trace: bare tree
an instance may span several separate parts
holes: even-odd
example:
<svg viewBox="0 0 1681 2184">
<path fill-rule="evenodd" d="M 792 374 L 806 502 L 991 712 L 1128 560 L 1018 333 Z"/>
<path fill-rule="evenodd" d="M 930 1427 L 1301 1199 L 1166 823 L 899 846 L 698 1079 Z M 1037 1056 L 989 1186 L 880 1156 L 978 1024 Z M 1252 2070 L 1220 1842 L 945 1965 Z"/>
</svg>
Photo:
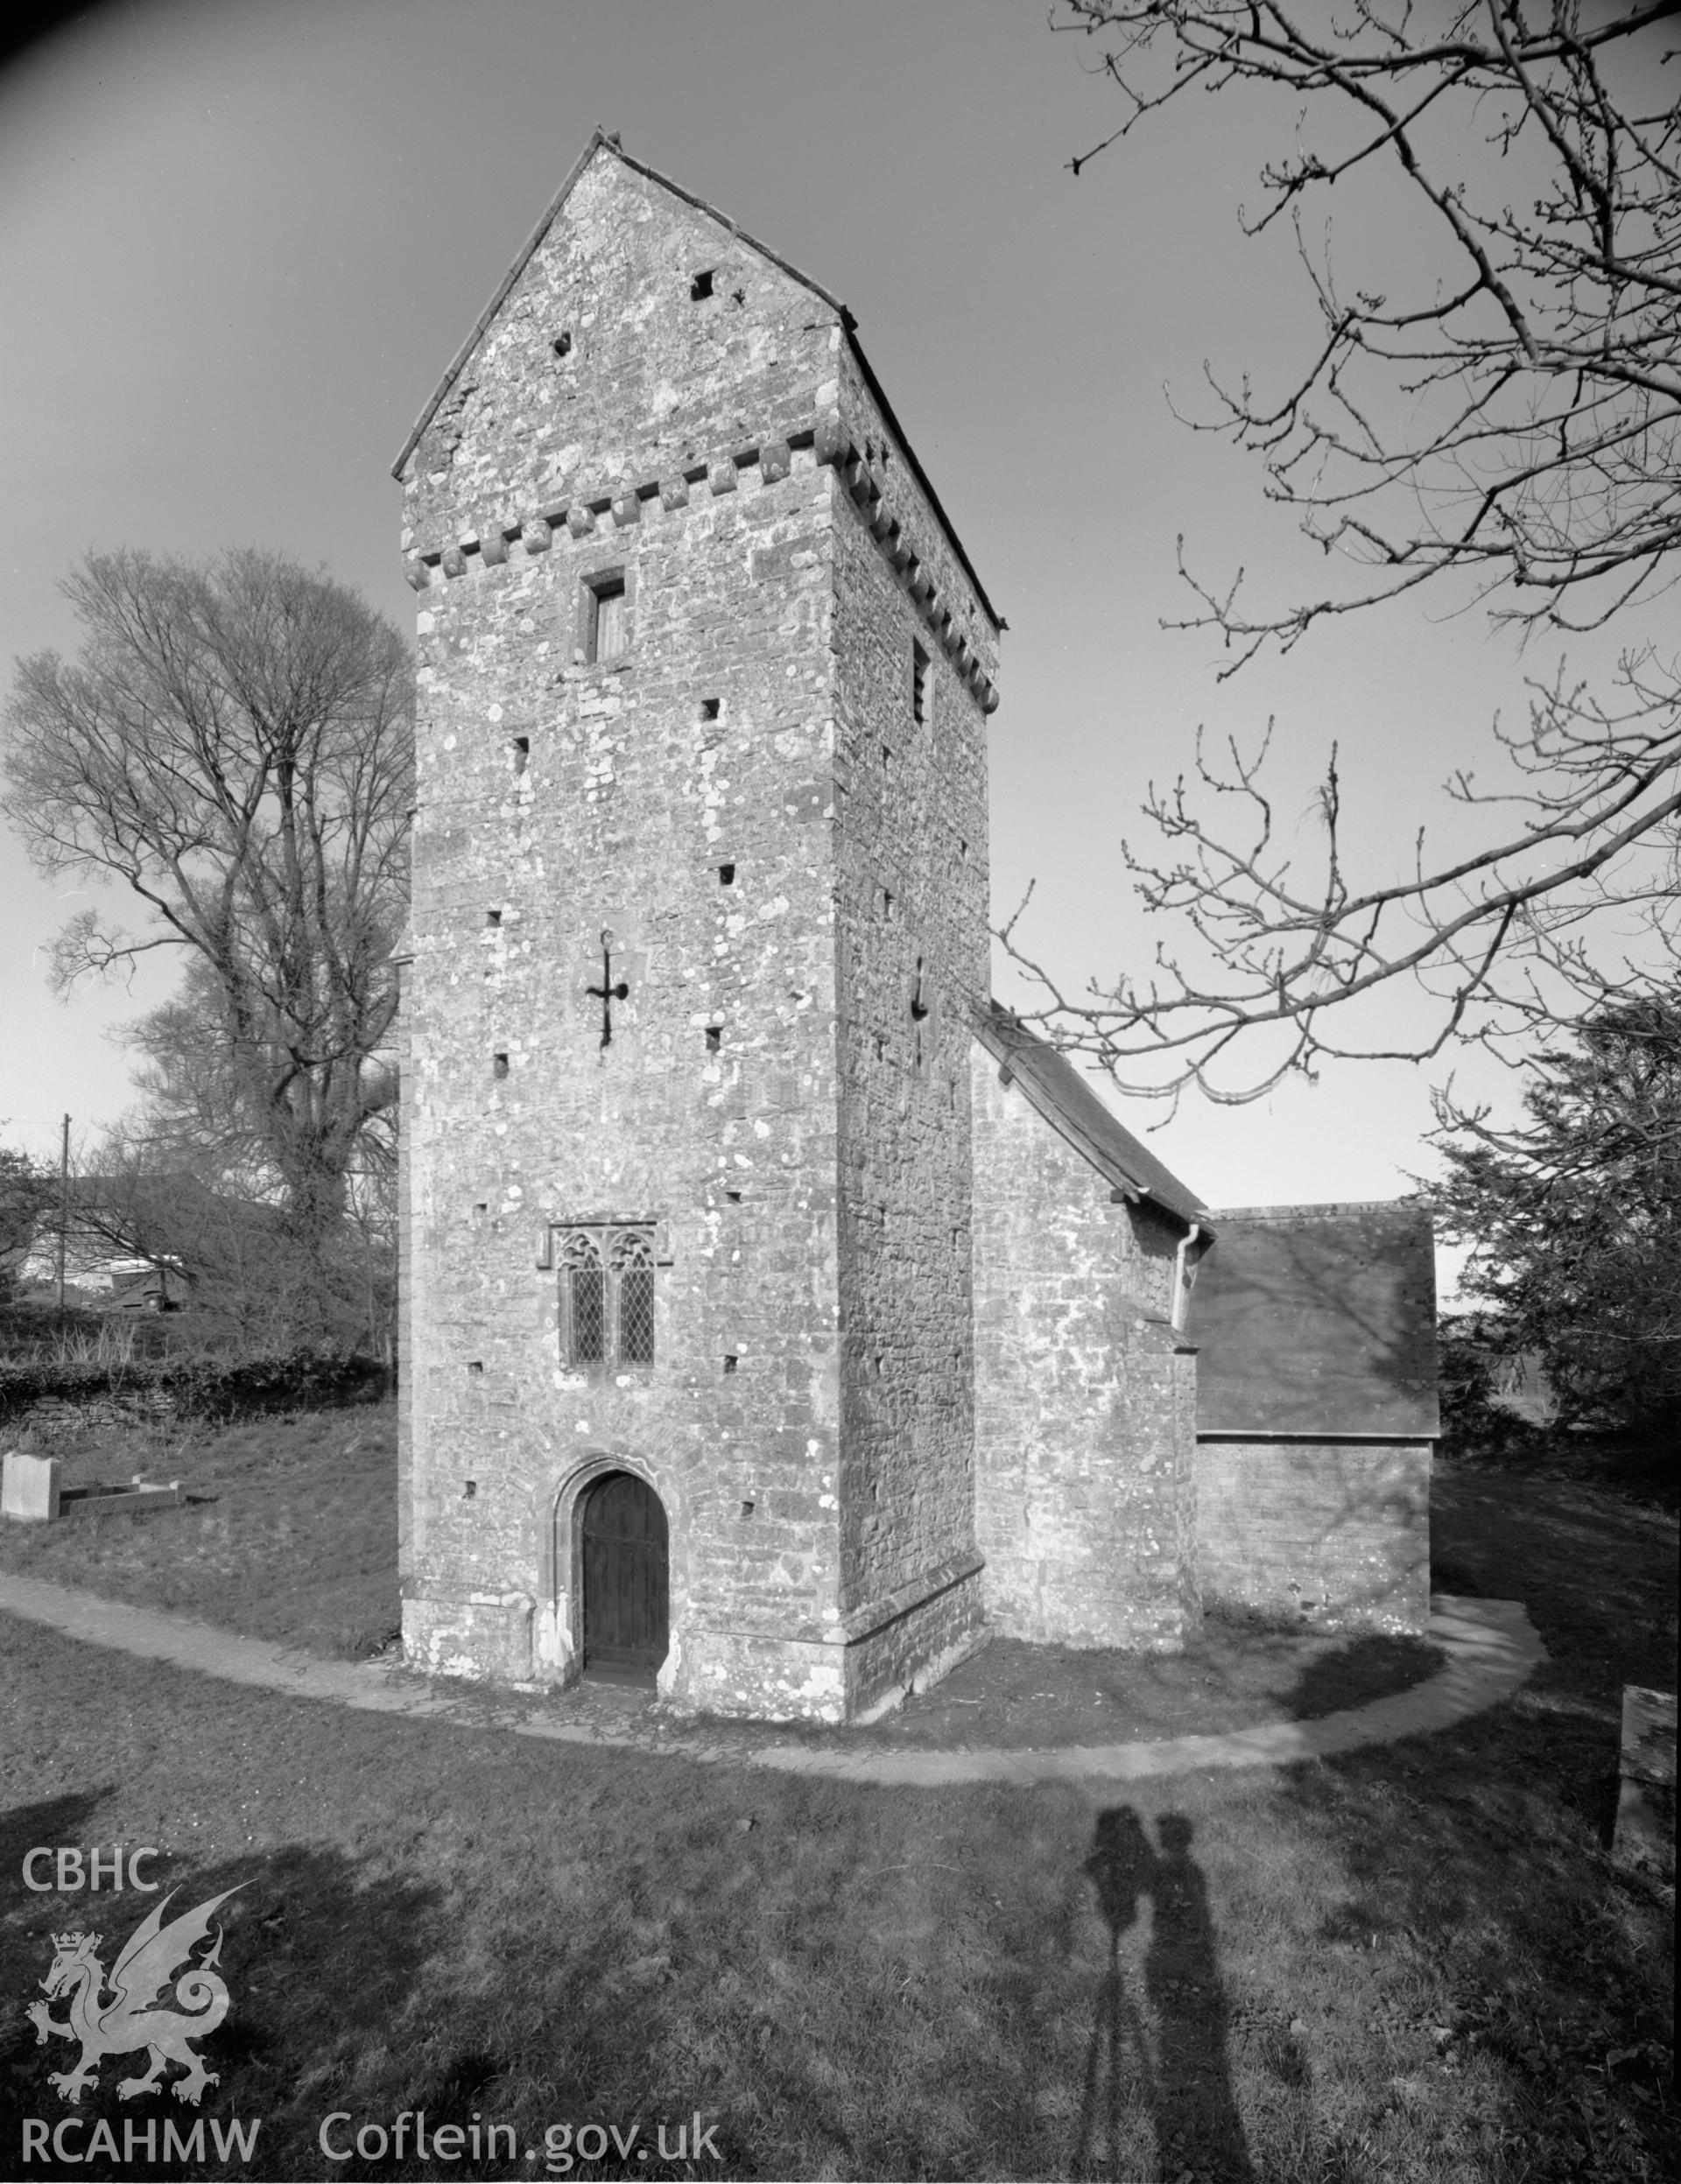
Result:
<svg viewBox="0 0 1681 2184">
<path fill-rule="evenodd" d="M 74 662 L 46 652 L 19 663 L 6 718 L 4 808 L 43 871 L 79 871 L 125 885 L 147 914 L 134 933 L 82 912 L 59 936 L 53 965 L 56 983 L 129 970 L 149 950 L 184 949 L 189 970 L 179 995 L 137 1027 L 158 1135 L 219 1157 L 256 1197 L 271 1197 L 305 1259 L 331 1255 L 369 1141 L 389 1128 L 397 1085 L 388 1051 L 397 994 L 389 957 L 405 914 L 412 761 L 412 674 L 404 637 L 347 588 L 276 554 L 238 549 L 202 568 L 131 551 L 91 555 L 63 586 L 86 634 Z"/>
<path fill-rule="evenodd" d="M 1234 674 L 1269 645 L 1287 652 L 1319 623 L 1431 588 L 1528 635 L 1603 629 L 1673 586 L 1681 542 L 1681 138 L 1671 5 L 1474 0 L 1432 10 L 1402 0 L 1348 0 L 1310 10 L 1234 0 L 1066 0 L 1060 26 L 1092 39 L 1126 109 L 1115 135 L 1071 163 L 1074 170 L 1187 95 L 1255 86 L 1288 95 L 1298 130 L 1291 150 L 1265 167 L 1251 234 L 1291 221 L 1318 325 L 1311 358 L 1277 395 L 1209 376 L 1213 415 L 1193 421 L 1261 459 L 1268 491 L 1326 551 L 1337 580 L 1315 599 L 1250 607 L 1241 575 L 1211 585 L 1179 564 L 1197 604 L 1180 627 L 1218 630 Z M 1681 825 L 1681 674 L 1676 655 L 1639 640 L 1626 646 L 1609 692 L 1558 673 L 1528 678 L 1528 728 L 1502 735 L 1515 776 L 1495 794 L 1459 775 L 1447 792 L 1464 804 L 1508 806 L 1474 854 L 1434 862 L 1420 831 L 1409 869 L 1375 887 L 1349 874 L 1340 835 L 1344 788 L 1334 750 L 1320 796 L 1324 848 L 1317 870 L 1298 876 L 1278 843 L 1258 755 L 1197 748 L 1194 781 L 1151 790 L 1146 808 L 1168 848 L 1126 860 L 1150 909 L 1182 913 L 1213 967 L 1190 970 L 1163 949 L 1150 977 L 1068 996 L 1004 928 L 1005 945 L 1045 994 L 1037 1016 L 1135 1088 L 1245 1099 L 1328 1054 L 1436 1053 L 1445 1043 L 1607 1006 L 1658 963 L 1673 977 Z M 1392 298 L 1339 273 L 1309 211 L 1355 176 L 1401 189 L 1424 216 L 1440 255 L 1415 291 Z M 1350 1043 L 1328 1012 L 1408 976 L 1438 998 L 1428 1034 L 1402 1050 Z M 1597 914 L 1628 910 L 1608 957 L 1593 945 Z M 1250 1034 L 1267 1026 L 1277 1039 L 1260 1064 Z M 1216 1082 L 1243 1038 L 1238 1085 Z"/>
</svg>

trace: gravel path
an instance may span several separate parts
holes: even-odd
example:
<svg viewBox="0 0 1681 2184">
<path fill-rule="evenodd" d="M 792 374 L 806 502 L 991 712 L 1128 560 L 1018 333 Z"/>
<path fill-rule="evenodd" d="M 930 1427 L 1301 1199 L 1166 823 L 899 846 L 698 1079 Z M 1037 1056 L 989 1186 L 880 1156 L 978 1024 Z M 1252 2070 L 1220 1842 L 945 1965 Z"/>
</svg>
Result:
<svg viewBox="0 0 1681 2184">
<path fill-rule="evenodd" d="M 615 1695 L 583 1710 L 563 1698 L 431 1681 L 385 1662 L 334 1661 L 215 1628 L 183 1617 L 105 1600 L 88 1593 L 0 1572 L 0 1612 L 46 1626 L 77 1640 L 298 1698 L 565 1742 L 616 1745 L 645 1752 L 869 1783 L 935 1787 L 972 1782 L 1129 1781 L 1206 1768 L 1286 1765 L 1446 1728 L 1490 1707 L 1516 1689 L 1546 1654 L 1520 1603 L 1433 1595 L 1427 1636 L 1448 1653 L 1447 1667 L 1406 1691 L 1315 1719 L 1268 1722 L 1240 1731 L 1104 1745 L 1018 1749 L 896 1751 L 778 1741 L 775 1729 L 686 1719 Z"/>
</svg>

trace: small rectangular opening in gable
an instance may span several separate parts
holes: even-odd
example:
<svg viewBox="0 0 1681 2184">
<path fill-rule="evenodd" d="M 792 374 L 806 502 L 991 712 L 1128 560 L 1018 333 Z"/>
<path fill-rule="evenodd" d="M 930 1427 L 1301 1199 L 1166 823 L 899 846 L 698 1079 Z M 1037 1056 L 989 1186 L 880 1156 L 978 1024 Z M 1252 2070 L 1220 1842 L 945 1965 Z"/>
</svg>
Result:
<svg viewBox="0 0 1681 2184">
<path fill-rule="evenodd" d="M 695 273 L 691 282 L 690 295 L 692 300 L 703 300 L 712 296 L 714 290 L 714 269 L 705 269 Z"/>
<path fill-rule="evenodd" d="M 913 721 L 919 726 L 926 721 L 929 690 L 928 681 L 930 657 L 919 643 L 913 639 L 911 671 L 911 709 Z"/>
<path fill-rule="evenodd" d="M 510 746 L 510 753 L 511 769 L 516 778 L 524 776 L 529 764 L 530 748 L 530 737 L 521 735 L 512 738 Z"/>
<path fill-rule="evenodd" d="M 499 1080 L 506 1078 L 509 1075 L 510 1063 L 509 1054 L 505 1051 L 497 1051 L 493 1054 L 493 1078 Z"/>
<path fill-rule="evenodd" d="M 706 1050 L 709 1053 L 715 1053 L 720 1050 L 721 1040 L 721 1026 L 706 1026 L 705 1034 Z"/>
<path fill-rule="evenodd" d="M 716 697 L 702 699 L 700 705 L 700 719 L 703 723 L 716 722 L 720 716 L 721 700 Z"/>
<path fill-rule="evenodd" d="M 733 1375 L 737 1373 L 738 1360 L 736 1354 L 728 1353 L 723 1358 L 723 1371 L 726 1375 Z"/>
<path fill-rule="evenodd" d="M 500 909 L 493 908 L 486 911 L 486 924 L 489 929 L 499 929 L 503 922 L 503 913 Z"/>
<path fill-rule="evenodd" d="M 553 341 L 552 345 L 554 355 L 563 359 L 570 354 L 573 345 L 573 338 L 570 330 L 563 330 Z"/>
<path fill-rule="evenodd" d="M 733 886 L 735 877 L 735 866 L 732 861 L 719 865 L 718 874 L 720 884 L 725 886 Z"/>
</svg>

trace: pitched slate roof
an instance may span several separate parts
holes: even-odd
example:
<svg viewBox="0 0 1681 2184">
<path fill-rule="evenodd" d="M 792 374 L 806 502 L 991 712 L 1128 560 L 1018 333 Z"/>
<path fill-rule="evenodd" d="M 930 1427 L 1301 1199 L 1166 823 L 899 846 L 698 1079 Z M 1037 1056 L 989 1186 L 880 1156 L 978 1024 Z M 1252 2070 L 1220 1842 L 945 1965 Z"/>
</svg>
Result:
<svg viewBox="0 0 1681 2184">
<path fill-rule="evenodd" d="M 1030 1030 L 995 998 L 976 1016 L 975 1035 L 1043 1119 L 1115 1187 L 1132 1197 L 1146 1197 L 1188 1225 L 1200 1219 L 1206 1210 L 1200 1199 L 1122 1124 L 1067 1057 Z"/>
<path fill-rule="evenodd" d="M 1186 1331 L 1199 1348 L 1198 1431 L 1206 1434 L 1422 1438 L 1438 1434 L 1433 1230 L 1429 1213 L 1404 1201 L 1241 1209 L 1216 1212 L 1217 1240 L 1199 1263 Z"/>
<path fill-rule="evenodd" d="M 836 313 L 869 389 L 974 588 L 978 602 L 999 631 L 1008 627 L 992 604 L 855 335 L 856 319 L 844 302 L 710 203 L 624 151 L 616 134 L 597 126 L 559 189 L 522 246 L 419 415 L 390 471 L 399 481 L 408 460 L 515 284 L 543 241 L 598 150 L 605 149 L 625 165 L 696 208 L 812 292 Z"/>
</svg>

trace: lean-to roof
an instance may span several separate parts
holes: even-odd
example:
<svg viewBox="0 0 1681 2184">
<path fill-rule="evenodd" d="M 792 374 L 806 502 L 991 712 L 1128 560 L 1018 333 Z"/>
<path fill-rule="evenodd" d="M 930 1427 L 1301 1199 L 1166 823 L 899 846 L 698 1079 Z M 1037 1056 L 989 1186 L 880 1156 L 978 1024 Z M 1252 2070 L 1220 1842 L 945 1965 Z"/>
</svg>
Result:
<svg viewBox="0 0 1681 2184">
<path fill-rule="evenodd" d="M 1115 1188 L 1132 1197 L 1146 1197 L 1188 1225 L 1206 1211 L 1201 1201 L 1114 1115 L 1068 1057 L 1034 1034 L 995 999 L 978 1016 L 974 1028 L 978 1039 L 1042 1118 Z"/>
</svg>

